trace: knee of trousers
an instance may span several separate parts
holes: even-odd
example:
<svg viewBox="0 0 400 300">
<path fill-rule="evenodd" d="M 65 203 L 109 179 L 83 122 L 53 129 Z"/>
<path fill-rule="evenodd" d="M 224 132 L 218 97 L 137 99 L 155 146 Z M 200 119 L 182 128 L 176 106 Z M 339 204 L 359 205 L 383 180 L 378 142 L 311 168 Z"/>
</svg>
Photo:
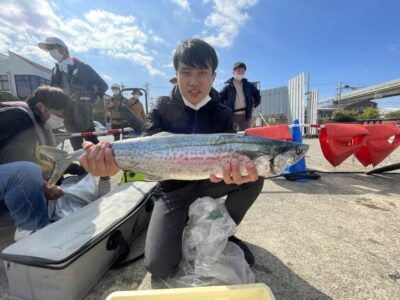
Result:
<svg viewBox="0 0 400 300">
<path fill-rule="evenodd" d="M 16 161 L 14 170 L 15 172 L 15 176 L 21 180 L 25 180 L 29 181 L 29 183 L 35 182 L 41 185 L 43 180 L 42 173 L 40 166 L 32 162 L 24 161 L 20 161 L 22 162 L 17 162 Z"/>
<path fill-rule="evenodd" d="M 166 277 L 172 273 L 176 267 L 180 260 L 176 261 L 167 261 L 160 258 L 150 258 L 145 255 L 145 261 L 144 261 L 148 271 L 153 275 L 151 276 L 160 277 Z"/>
</svg>

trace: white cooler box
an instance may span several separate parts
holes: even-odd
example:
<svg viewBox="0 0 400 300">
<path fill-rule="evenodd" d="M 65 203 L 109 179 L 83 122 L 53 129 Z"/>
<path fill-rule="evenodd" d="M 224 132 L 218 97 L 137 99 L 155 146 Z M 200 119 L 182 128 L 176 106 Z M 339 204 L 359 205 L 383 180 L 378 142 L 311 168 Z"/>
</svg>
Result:
<svg viewBox="0 0 400 300">
<path fill-rule="evenodd" d="M 152 182 L 134 182 L 125 184 L 107 194 L 76 212 L 58 221 L 11 245 L 2 251 L 1 257 L 4 261 L 11 295 L 18 299 L 52 300 L 56 299 L 71 300 L 82 299 L 115 262 L 128 256 L 129 246 L 133 241 L 148 224 L 153 206 L 152 191 L 156 183 Z"/>
</svg>

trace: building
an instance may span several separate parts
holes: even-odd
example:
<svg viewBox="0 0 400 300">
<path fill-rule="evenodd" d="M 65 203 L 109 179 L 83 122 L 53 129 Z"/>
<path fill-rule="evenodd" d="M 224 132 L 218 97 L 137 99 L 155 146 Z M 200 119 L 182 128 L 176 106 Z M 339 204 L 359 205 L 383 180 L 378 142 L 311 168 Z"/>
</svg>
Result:
<svg viewBox="0 0 400 300">
<path fill-rule="evenodd" d="M 0 92 L 7 92 L 16 97 L 24 98 L 31 94 L 39 85 L 49 84 L 52 73 L 50 69 L 8 50 L 8 55 L 0 53 Z"/>
<path fill-rule="evenodd" d="M 338 110 L 339 110 L 338 106 L 337 104 L 329 103 L 326 101 L 324 101 L 324 105 L 319 107 L 318 108 L 318 123 L 321 123 L 322 119 L 325 118 L 332 118 L 334 112 Z M 377 108 L 378 104 L 374 101 L 370 100 L 366 100 L 366 101 L 349 104 L 344 107 L 342 107 L 342 110 L 347 111 L 354 111 L 358 113 L 361 113 L 366 109 L 370 107 Z"/>
<path fill-rule="evenodd" d="M 305 102 L 305 73 L 300 73 L 288 81 L 288 85 L 286 86 L 260 91 L 261 97 L 261 104 L 253 111 L 253 118 L 255 118 L 261 114 L 269 125 L 283 123 L 290 124 L 295 120 L 299 120 L 300 124 L 305 124 L 305 109 L 306 111 Z M 314 113 L 309 113 L 309 115 L 314 115 Z M 316 112 L 316 107 L 314 109 Z"/>
</svg>

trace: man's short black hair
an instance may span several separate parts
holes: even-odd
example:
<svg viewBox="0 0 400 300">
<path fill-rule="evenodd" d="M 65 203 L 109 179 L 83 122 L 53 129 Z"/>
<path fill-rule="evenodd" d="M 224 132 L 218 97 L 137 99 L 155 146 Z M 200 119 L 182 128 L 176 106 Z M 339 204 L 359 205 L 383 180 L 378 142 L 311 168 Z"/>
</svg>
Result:
<svg viewBox="0 0 400 300">
<path fill-rule="evenodd" d="M 42 102 L 46 107 L 59 110 L 62 109 L 66 110 L 71 102 L 70 98 L 64 93 L 62 89 L 56 87 L 46 86 L 39 86 L 26 100 L 29 106 L 35 106 L 38 102 Z"/>
<path fill-rule="evenodd" d="M 176 49 L 174 53 L 173 60 L 174 67 L 177 72 L 178 68 L 178 63 L 180 62 L 190 67 L 199 68 L 206 68 L 209 66 L 211 66 L 213 74 L 217 68 L 218 64 L 218 60 L 217 55 L 215 49 L 211 45 L 204 41 L 195 37 L 194 39 L 189 39 L 182 41 L 180 45 Z"/>
<path fill-rule="evenodd" d="M 233 70 L 235 70 L 239 68 L 243 68 L 246 72 L 246 67 L 245 63 L 241 62 L 236 62 L 233 67 Z"/>
</svg>

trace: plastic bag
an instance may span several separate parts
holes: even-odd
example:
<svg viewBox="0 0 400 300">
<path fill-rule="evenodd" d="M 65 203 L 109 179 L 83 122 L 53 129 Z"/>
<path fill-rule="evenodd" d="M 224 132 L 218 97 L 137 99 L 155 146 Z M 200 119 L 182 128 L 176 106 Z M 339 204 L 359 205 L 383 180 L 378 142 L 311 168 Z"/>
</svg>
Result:
<svg viewBox="0 0 400 300">
<path fill-rule="evenodd" d="M 85 176 L 71 176 L 66 178 L 60 186 L 64 190 L 64 195 L 57 200 L 49 201 L 48 210 L 49 219 L 52 221 L 58 220 L 72 213 L 77 211 L 86 205 L 97 199 L 98 193 L 98 188 L 96 182 L 94 178 L 90 173 Z"/>
<path fill-rule="evenodd" d="M 236 230 L 236 225 L 230 216 L 225 207 L 223 199 L 213 199 L 209 197 L 198 198 L 190 207 L 189 212 L 189 221 L 185 228 L 183 235 L 182 250 L 182 258 L 178 267 L 175 273 L 167 278 L 165 282 L 167 286 L 172 287 L 199 286 L 223 284 L 241 284 L 254 283 L 255 279 L 255 275 L 246 261 L 243 253 L 239 246 L 231 242 L 228 242 L 228 237 L 234 234 Z"/>
</svg>

